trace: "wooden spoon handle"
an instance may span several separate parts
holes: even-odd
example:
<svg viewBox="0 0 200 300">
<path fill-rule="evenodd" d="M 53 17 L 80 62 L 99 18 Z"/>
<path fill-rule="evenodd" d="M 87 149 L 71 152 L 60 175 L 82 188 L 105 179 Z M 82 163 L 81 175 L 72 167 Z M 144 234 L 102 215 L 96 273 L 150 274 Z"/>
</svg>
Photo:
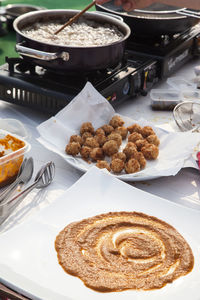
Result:
<svg viewBox="0 0 200 300">
<path fill-rule="evenodd" d="M 54 33 L 55 35 L 59 33 L 61 31 L 67 26 L 72 24 L 74 22 L 84 13 L 93 6 L 95 5 L 95 1 L 94 1 L 91 3 L 80 12 L 71 18 L 60 28 Z"/>
</svg>

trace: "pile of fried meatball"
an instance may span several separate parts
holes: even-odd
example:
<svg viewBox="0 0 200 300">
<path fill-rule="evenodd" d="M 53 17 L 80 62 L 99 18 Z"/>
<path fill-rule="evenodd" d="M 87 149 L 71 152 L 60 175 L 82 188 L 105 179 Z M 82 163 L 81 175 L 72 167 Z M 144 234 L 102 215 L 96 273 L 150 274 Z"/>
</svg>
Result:
<svg viewBox="0 0 200 300">
<path fill-rule="evenodd" d="M 114 115 L 107 125 L 106 124 L 95 130 L 91 122 L 86 122 L 81 125 L 79 135 L 72 135 L 68 144 L 66 145 L 65 152 L 69 155 L 75 156 L 80 155 L 87 163 L 95 162 L 97 167 L 101 168 L 105 168 L 109 171 L 118 174 L 124 171 L 129 174 L 131 173 L 135 173 L 145 168 L 146 164 L 146 160 L 155 160 L 159 154 L 159 146 L 160 142 L 153 129 L 149 126 L 142 127 L 137 123 L 125 128 L 123 119 L 118 115 Z M 122 150 L 122 141 L 125 141 L 124 146 Z"/>
</svg>

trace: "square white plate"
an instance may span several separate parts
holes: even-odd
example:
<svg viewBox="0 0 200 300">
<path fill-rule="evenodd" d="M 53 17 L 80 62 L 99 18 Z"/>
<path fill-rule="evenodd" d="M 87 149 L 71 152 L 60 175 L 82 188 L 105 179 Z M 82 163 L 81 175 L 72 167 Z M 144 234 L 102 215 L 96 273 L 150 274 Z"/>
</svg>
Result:
<svg viewBox="0 0 200 300">
<path fill-rule="evenodd" d="M 171 299 L 182 300 L 200 300 L 200 295 L 199 291 L 200 283 L 200 212 L 171 202 L 139 190 L 100 170 L 94 167 L 84 175 L 69 189 L 65 192 L 63 196 L 55 200 L 49 207 L 45 208 L 24 223 L 0 235 L 0 275 L 1 281 L 21 293 L 34 299 L 51 300 L 94 300 L 98 299 L 115 300 L 131 300 L 135 299 L 140 300 L 167 300 Z M 145 213 L 159 218 L 175 227 L 191 246 L 195 259 L 194 267 L 191 273 L 176 280 L 172 284 L 168 284 L 161 289 L 150 291 L 130 291 L 107 293 L 98 293 L 84 286 L 81 280 L 66 273 L 58 263 L 57 256 L 54 246 L 55 239 L 58 233 L 69 223 L 110 211 L 136 211 Z"/>
</svg>

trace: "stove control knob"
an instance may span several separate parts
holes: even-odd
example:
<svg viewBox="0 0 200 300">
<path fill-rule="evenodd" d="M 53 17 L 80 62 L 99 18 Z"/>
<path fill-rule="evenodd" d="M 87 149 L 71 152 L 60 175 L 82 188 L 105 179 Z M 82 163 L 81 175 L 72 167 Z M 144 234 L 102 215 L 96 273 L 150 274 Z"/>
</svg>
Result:
<svg viewBox="0 0 200 300">
<path fill-rule="evenodd" d="M 134 95 L 136 95 L 140 93 L 142 82 L 141 74 L 137 72 L 135 72 L 130 75 L 130 90 L 129 94 L 133 96 Z"/>
<path fill-rule="evenodd" d="M 154 64 L 153 66 L 151 66 L 147 69 L 144 71 L 144 77 L 143 88 L 142 95 L 146 95 L 147 93 L 152 87 L 156 81 L 157 79 L 157 72 Z"/>
<path fill-rule="evenodd" d="M 154 68 L 150 69 L 149 68 L 147 79 L 148 82 L 154 82 L 156 75 L 156 69 Z"/>
</svg>

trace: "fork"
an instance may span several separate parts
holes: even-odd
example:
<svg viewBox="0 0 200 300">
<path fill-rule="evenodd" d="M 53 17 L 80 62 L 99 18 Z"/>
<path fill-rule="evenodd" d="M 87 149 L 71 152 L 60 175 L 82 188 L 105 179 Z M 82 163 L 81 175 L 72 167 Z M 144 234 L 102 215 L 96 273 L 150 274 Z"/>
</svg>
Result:
<svg viewBox="0 0 200 300">
<path fill-rule="evenodd" d="M 16 191 L 18 187 L 20 187 L 24 184 L 28 183 L 28 180 L 29 182 L 31 178 L 33 173 L 33 159 L 31 156 L 29 159 L 25 158 L 21 165 L 18 175 L 15 181 L 11 184 L 4 190 L 0 194 L 0 204 L 1 204 L 5 201 Z"/>
<path fill-rule="evenodd" d="M 52 182 L 55 175 L 55 164 L 51 161 L 44 165 L 38 172 L 35 178 L 35 180 L 33 184 L 32 184 L 24 190 L 19 194 L 11 199 L 12 200 L 7 201 L 4 205 L 0 206 L 0 224 L 2 224 L 14 210 L 29 193 L 35 188 L 37 188 L 37 189 L 46 187 Z"/>
</svg>

